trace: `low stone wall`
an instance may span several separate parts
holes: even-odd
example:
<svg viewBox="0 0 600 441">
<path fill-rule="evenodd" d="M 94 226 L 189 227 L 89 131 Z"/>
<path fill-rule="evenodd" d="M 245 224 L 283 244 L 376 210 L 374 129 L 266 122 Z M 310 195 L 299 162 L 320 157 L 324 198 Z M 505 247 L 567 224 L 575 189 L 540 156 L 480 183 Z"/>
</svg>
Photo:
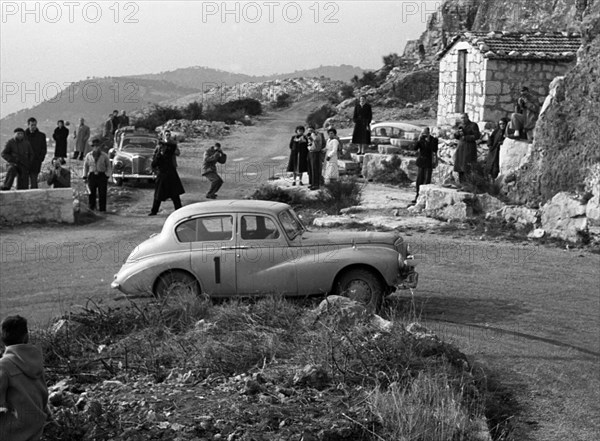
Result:
<svg viewBox="0 0 600 441">
<path fill-rule="evenodd" d="M 49 189 L 13 190 L 0 192 L 0 224 L 26 223 L 45 222 L 53 222 L 74 223 L 73 198 L 73 188 L 47 188 Z"/>
</svg>

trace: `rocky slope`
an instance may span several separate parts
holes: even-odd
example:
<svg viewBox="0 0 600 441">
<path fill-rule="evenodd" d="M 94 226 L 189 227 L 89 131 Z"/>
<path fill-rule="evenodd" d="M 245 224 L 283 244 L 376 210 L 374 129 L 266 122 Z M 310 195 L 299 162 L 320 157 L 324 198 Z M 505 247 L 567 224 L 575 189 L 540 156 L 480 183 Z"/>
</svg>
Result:
<svg viewBox="0 0 600 441">
<path fill-rule="evenodd" d="M 583 22 L 582 29 L 584 42 L 578 54 L 578 64 L 565 76 L 563 84 L 564 93 L 559 93 L 541 117 L 536 128 L 536 138 L 532 150 L 531 160 L 527 167 L 519 172 L 513 194 L 514 198 L 523 202 L 541 202 L 549 199 L 560 191 L 576 191 L 580 193 L 591 193 L 597 197 L 600 193 L 600 153 L 597 142 L 600 138 L 600 83 L 597 76 L 600 71 L 600 2 L 596 2 Z"/>
</svg>

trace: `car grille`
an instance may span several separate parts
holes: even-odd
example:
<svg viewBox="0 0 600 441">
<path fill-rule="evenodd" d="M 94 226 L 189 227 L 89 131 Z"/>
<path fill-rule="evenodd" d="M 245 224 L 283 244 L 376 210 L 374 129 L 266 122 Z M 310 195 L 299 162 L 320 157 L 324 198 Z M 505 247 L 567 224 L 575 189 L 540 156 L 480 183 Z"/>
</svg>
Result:
<svg viewBox="0 0 600 441">
<path fill-rule="evenodd" d="M 136 174 L 141 174 L 146 173 L 146 158 L 145 158 L 141 156 L 138 156 L 133 158 L 132 163 L 132 172 Z"/>
</svg>

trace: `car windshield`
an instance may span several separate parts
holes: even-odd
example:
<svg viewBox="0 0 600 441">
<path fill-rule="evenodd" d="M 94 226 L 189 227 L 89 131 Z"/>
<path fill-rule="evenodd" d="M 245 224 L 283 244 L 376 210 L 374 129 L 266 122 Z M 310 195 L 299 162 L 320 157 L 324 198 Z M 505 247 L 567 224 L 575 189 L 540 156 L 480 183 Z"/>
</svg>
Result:
<svg viewBox="0 0 600 441">
<path fill-rule="evenodd" d="M 157 139 L 154 139 L 146 137 L 131 137 L 123 139 L 123 149 L 144 148 L 154 150 L 158 143 Z"/>
<path fill-rule="evenodd" d="M 293 210 L 289 209 L 281 212 L 278 217 L 287 235 L 292 240 L 307 229 L 305 227 L 301 221 Z"/>
</svg>

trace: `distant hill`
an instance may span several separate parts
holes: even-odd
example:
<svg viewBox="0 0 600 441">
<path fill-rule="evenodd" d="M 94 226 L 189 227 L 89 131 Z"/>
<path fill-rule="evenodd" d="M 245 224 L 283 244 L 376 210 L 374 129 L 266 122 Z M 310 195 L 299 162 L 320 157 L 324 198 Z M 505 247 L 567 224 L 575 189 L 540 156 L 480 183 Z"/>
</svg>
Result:
<svg viewBox="0 0 600 441">
<path fill-rule="evenodd" d="M 260 76 L 254 76 L 242 74 L 237 74 L 199 66 L 178 69 L 170 71 L 153 74 L 137 75 L 136 78 L 167 81 L 181 86 L 194 88 L 205 91 L 217 85 L 221 86 L 224 82 L 227 86 L 234 86 L 235 84 L 255 82 L 263 82 L 293 78 L 302 78 L 325 77 L 333 80 L 337 80 L 347 82 L 355 75 L 361 76 L 364 71 L 362 68 L 348 65 L 341 65 L 339 66 L 321 66 L 317 68 L 302 70 L 289 73 L 276 74 Z"/>
<path fill-rule="evenodd" d="M 39 104 L 30 109 L 25 109 L 8 115 L 0 121 L 0 133 L 3 145 L 8 136 L 11 136 L 15 127 L 25 127 L 27 119 L 31 116 L 37 117 L 39 128 L 49 136 L 53 131 L 56 125 L 56 121 L 60 119 L 76 124 L 80 117 L 85 118 L 87 124 L 93 129 L 100 126 L 106 119 L 109 113 L 114 110 L 125 110 L 129 112 L 151 104 L 191 94 L 199 90 L 180 86 L 166 81 L 136 78 L 132 77 L 107 77 L 90 79 L 74 83 L 54 97 Z"/>
<path fill-rule="evenodd" d="M 132 112 L 156 103 L 176 103 L 180 98 L 194 95 L 202 97 L 202 93 L 218 85 L 234 86 L 239 84 L 258 83 L 299 77 L 312 78 L 326 77 L 335 80 L 348 81 L 355 75 L 362 75 L 362 68 L 346 65 L 339 66 L 326 66 L 283 74 L 276 74 L 265 76 L 255 76 L 233 73 L 205 67 L 189 67 L 161 73 L 121 77 L 92 78 L 75 83 L 56 96 L 33 107 L 10 114 L 0 120 L 0 144 L 4 144 L 16 126 L 25 127 L 27 118 L 36 116 L 41 130 L 50 136 L 56 125 L 56 120 L 61 119 L 76 124 L 80 117 L 84 117 L 88 125 L 93 129 L 101 126 L 110 111 L 117 109 Z"/>
</svg>

